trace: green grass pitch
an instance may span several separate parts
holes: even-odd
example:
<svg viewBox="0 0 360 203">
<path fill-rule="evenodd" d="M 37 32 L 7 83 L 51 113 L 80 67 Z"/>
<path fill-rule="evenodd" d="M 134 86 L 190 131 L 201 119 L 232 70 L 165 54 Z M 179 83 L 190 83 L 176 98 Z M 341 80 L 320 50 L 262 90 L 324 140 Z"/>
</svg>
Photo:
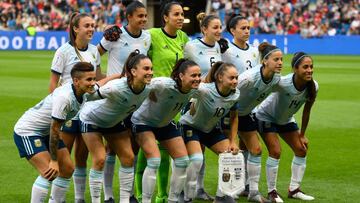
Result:
<svg viewBox="0 0 360 203">
<path fill-rule="evenodd" d="M 307 134 L 310 141 L 307 162 L 307 168 L 301 189 L 317 198 L 312 202 L 359 202 L 360 198 L 360 84 L 360 56 L 314 56 L 314 77 L 319 83 L 320 88 L 317 100 L 313 108 Z M 0 202 L 29 202 L 33 182 L 38 173 L 27 163 L 26 159 L 20 159 L 15 145 L 13 141 L 13 127 L 18 118 L 30 107 L 34 105 L 48 94 L 48 88 L 51 63 L 54 51 L 21 52 L 0 51 L 0 162 Z M 277 187 L 286 202 L 301 202 L 287 199 L 287 190 L 290 178 L 290 166 L 293 155 L 288 146 L 282 142 L 282 152 Z M 207 149 L 206 156 L 207 164 L 205 186 L 207 191 L 214 195 L 216 190 L 217 164 L 217 157 Z M 260 191 L 266 195 L 265 171 L 263 166 L 260 184 Z M 283 74 L 290 72 L 290 56 L 286 55 L 284 59 L 284 67 Z M 72 183 L 66 198 L 68 202 L 73 202 L 73 186 Z M 115 179 L 114 197 L 118 197 L 118 181 Z M 264 149 L 262 159 L 264 165 L 267 155 L 266 149 Z M 103 57 L 102 65 L 104 73 L 106 66 L 106 57 Z M 87 202 L 90 202 L 89 188 L 87 188 Z M 242 198 L 238 201 L 246 202 L 246 198 Z M 300 114 L 296 115 L 300 123 Z M 117 180 L 117 172 L 115 176 Z"/>
</svg>

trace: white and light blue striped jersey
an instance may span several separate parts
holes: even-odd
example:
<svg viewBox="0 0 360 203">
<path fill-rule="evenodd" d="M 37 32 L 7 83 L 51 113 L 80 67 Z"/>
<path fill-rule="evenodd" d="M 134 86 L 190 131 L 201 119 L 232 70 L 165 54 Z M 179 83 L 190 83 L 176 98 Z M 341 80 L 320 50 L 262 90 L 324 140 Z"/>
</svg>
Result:
<svg viewBox="0 0 360 203">
<path fill-rule="evenodd" d="M 60 47 L 56 51 L 52 62 L 51 71 L 55 73 L 60 75 L 60 85 L 70 82 L 72 82 L 72 79 L 70 74 L 71 70 L 76 63 L 81 61 L 80 60 L 77 55 L 74 48 L 70 43 L 71 42 L 67 42 Z M 83 50 L 79 50 L 79 52 L 85 62 L 88 62 L 92 64 L 96 70 L 97 67 L 100 66 L 100 55 L 97 49 L 97 47 L 89 43 L 87 48 Z"/>
<path fill-rule="evenodd" d="M 137 109 L 139 108 L 142 103 L 148 96 L 151 89 L 150 86 L 152 85 L 146 85 L 144 89 L 139 93 L 134 93 L 132 89 L 128 85 L 126 77 L 118 79 L 115 79 L 108 82 L 103 86 L 99 88 L 98 92 L 103 99 L 100 100 L 87 102 L 81 110 L 80 113 L 80 120 L 85 123 L 95 125 L 99 127 L 105 128 L 109 128 L 114 126 L 125 119 L 129 115 Z"/>
<path fill-rule="evenodd" d="M 238 103 L 238 115 L 243 116 L 247 115 L 271 93 L 274 86 L 279 83 L 281 76 L 280 74 L 275 73 L 271 81 L 265 82 L 262 73 L 262 65 L 258 65 L 261 67 L 256 67 L 245 72 L 239 75 L 238 79 L 239 83 L 237 87 L 241 92 Z"/>
<path fill-rule="evenodd" d="M 109 52 L 107 72 L 107 76 L 117 73 L 122 73 L 123 67 L 130 53 L 137 49 L 138 51 L 146 56 L 151 44 L 151 36 L 149 31 L 143 30 L 141 31 L 140 35 L 136 36 L 132 35 L 124 26 L 121 29 L 122 33 L 117 41 L 112 42 L 107 40 L 103 37 L 100 42 L 100 46 L 105 50 Z"/>
<path fill-rule="evenodd" d="M 77 114 L 80 109 L 82 105 L 86 100 L 85 96 L 83 96 L 82 101 L 78 101 L 75 96 L 75 91 L 71 82 L 55 89 L 53 93 L 49 95 L 36 105 L 25 112 L 15 125 L 14 129 L 15 133 L 21 136 L 48 136 L 50 132 L 50 127 L 52 119 L 62 120 L 66 121 L 71 119 Z"/>
<path fill-rule="evenodd" d="M 260 61 L 260 55 L 258 49 L 252 45 L 248 44 L 246 45 L 249 46 L 245 49 L 242 49 L 232 42 L 231 42 L 229 43 L 228 44 L 229 48 L 222 55 L 222 60 L 227 63 L 231 63 L 234 64 L 237 69 L 239 74 L 240 74 L 247 70 L 251 69 L 255 67 L 259 67 Z"/>
<path fill-rule="evenodd" d="M 180 92 L 176 86 L 176 82 L 171 78 L 163 77 L 159 77 L 152 80 L 153 92 L 156 97 L 156 101 L 154 101 L 149 98 L 147 98 L 137 111 L 134 112 L 131 119 L 134 124 L 141 125 L 148 125 L 154 127 L 163 127 L 169 124 L 171 121 L 184 106 L 189 102 L 190 98 L 196 90 L 192 90 L 188 93 L 184 93 Z"/>
<path fill-rule="evenodd" d="M 218 43 L 216 42 L 214 46 L 209 45 L 205 43 L 202 39 L 195 39 L 186 43 L 185 47 L 184 48 L 184 58 L 186 58 L 192 60 L 198 64 L 200 66 L 202 77 L 205 77 L 211 68 L 214 63 L 222 60 L 221 56 L 220 47 Z"/>
<path fill-rule="evenodd" d="M 299 90 L 295 87 L 293 79 L 294 74 L 292 73 L 280 78 L 281 80 L 278 85 L 275 86 L 275 91 L 258 106 L 256 110 L 256 117 L 260 120 L 275 123 L 280 125 L 284 125 L 291 122 L 295 122 L 294 115 L 301 107 L 307 100 L 308 93 L 307 89 Z M 318 90 L 318 83 L 315 81 L 316 93 Z"/>
<path fill-rule="evenodd" d="M 190 110 L 181 116 L 179 123 L 185 124 L 202 131 L 206 133 L 210 132 L 217 124 L 220 119 L 228 113 L 233 106 L 237 103 L 240 93 L 238 89 L 233 93 L 225 97 L 220 94 L 215 84 L 216 83 L 201 83 L 198 90 L 193 95 L 195 106 L 195 114 L 190 116 Z"/>
</svg>

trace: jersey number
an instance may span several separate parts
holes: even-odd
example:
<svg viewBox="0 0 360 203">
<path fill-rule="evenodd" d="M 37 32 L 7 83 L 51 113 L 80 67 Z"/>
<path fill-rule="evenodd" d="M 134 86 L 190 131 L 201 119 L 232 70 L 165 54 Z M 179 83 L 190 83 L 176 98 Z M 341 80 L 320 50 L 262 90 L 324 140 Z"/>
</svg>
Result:
<svg viewBox="0 0 360 203">
<path fill-rule="evenodd" d="M 249 60 L 247 60 L 246 63 L 248 63 L 248 67 L 246 67 L 246 70 L 253 68 L 252 67 L 251 61 Z"/>
<path fill-rule="evenodd" d="M 225 109 L 221 107 L 217 107 L 219 108 L 216 108 L 216 110 L 213 116 L 216 117 L 222 117 L 224 115 Z"/>
<path fill-rule="evenodd" d="M 301 103 L 301 102 L 296 100 L 292 100 L 289 106 L 289 108 L 293 108 L 292 107 L 296 109 L 297 107 L 298 109 L 298 107 Z"/>
<path fill-rule="evenodd" d="M 210 57 L 210 69 L 212 67 L 215 62 L 215 57 Z"/>
<path fill-rule="evenodd" d="M 173 111 L 177 111 L 181 110 L 181 109 L 183 105 L 183 103 L 177 102 L 174 108 L 173 107 Z"/>
<path fill-rule="evenodd" d="M 32 108 L 36 110 L 37 110 L 41 108 L 43 105 L 44 104 L 44 100 L 42 100 L 42 101 L 37 104 L 37 105 Z"/>
<path fill-rule="evenodd" d="M 127 110 L 127 114 L 129 114 L 133 112 L 136 108 L 136 105 L 135 104 L 131 106 L 129 110 L 128 112 Z"/>
<path fill-rule="evenodd" d="M 267 93 L 263 93 L 257 98 L 257 102 L 258 100 L 259 102 L 263 100 L 265 98 L 266 94 Z"/>
</svg>

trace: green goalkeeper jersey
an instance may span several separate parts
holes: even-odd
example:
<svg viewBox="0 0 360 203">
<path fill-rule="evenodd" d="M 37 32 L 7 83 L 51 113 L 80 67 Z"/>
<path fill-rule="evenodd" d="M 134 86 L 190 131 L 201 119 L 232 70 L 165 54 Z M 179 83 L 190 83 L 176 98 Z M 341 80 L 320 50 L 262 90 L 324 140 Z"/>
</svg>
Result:
<svg viewBox="0 0 360 203">
<path fill-rule="evenodd" d="M 152 61 L 154 73 L 154 76 L 170 76 L 171 72 L 172 72 L 172 68 L 179 59 L 183 58 L 184 46 L 189 40 L 187 34 L 181 30 L 177 30 L 175 37 L 169 35 L 161 28 L 152 28 L 149 30 L 151 34 L 151 45 L 148 54 Z"/>
</svg>

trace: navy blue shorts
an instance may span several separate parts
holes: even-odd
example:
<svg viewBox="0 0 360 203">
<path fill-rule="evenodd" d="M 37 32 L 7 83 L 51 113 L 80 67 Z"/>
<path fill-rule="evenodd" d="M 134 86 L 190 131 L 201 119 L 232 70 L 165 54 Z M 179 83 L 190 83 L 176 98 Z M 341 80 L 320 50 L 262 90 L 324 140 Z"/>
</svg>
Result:
<svg viewBox="0 0 360 203">
<path fill-rule="evenodd" d="M 152 131 L 158 141 L 162 141 L 172 139 L 172 138 L 181 136 L 181 133 L 174 121 L 172 121 L 166 126 L 158 128 L 157 127 L 153 127 L 146 125 L 133 125 L 133 134 L 135 134 L 147 131 Z"/>
<path fill-rule="evenodd" d="M 261 121 L 259 119 L 259 127 L 258 129 L 259 133 L 273 133 L 271 132 L 280 133 L 284 133 L 291 132 L 299 130 L 297 123 L 293 122 L 288 123 L 284 125 L 279 125 L 271 122 Z"/>
<path fill-rule="evenodd" d="M 244 116 L 238 116 L 238 131 L 245 132 L 255 131 L 258 129 L 257 120 L 254 112 Z M 221 119 L 221 128 L 225 130 L 229 130 L 230 128 L 230 113 L 229 113 Z"/>
<path fill-rule="evenodd" d="M 239 116 L 238 119 L 239 122 L 238 127 L 238 131 L 242 132 L 246 132 L 255 131 L 258 129 L 258 121 L 255 115 L 255 113 L 250 113 L 250 114 L 243 116 Z"/>
<path fill-rule="evenodd" d="M 21 158 L 26 157 L 28 160 L 33 156 L 38 153 L 45 151 L 49 151 L 49 140 L 50 136 L 21 136 L 17 134 L 14 131 L 13 137 Z M 64 143 L 60 138 L 58 144 L 58 149 L 61 149 L 66 147 Z"/>
<path fill-rule="evenodd" d="M 186 143 L 194 140 L 198 141 L 202 144 L 209 148 L 215 144 L 223 140 L 227 139 L 227 137 L 222 133 L 220 128 L 215 127 L 211 132 L 207 133 L 203 132 L 192 127 L 187 125 L 181 125 L 181 131 L 183 138 L 185 142 Z"/>
<path fill-rule="evenodd" d="M 82 122 L 81 123 L 81 131 L 82 133 L 95 132 L 99 132 L 103 134 L 116 133 L 122 132 L 131 128 L 126 127 L 126 126 L 122 120 L 121 122 L 120 122 L 114 126 L 109 128 L 102 128 L 95 125 L 90 124 Z"/>
<path fill-rule="evenodd" d="M 81 124 L 80 120 L 67 120 L 69 121 L 65 121 L 65 122 L 61 127 L 61 131 L 64 132 L 71 134 L 80 134 L 81 136 Z"/>
</svg>

